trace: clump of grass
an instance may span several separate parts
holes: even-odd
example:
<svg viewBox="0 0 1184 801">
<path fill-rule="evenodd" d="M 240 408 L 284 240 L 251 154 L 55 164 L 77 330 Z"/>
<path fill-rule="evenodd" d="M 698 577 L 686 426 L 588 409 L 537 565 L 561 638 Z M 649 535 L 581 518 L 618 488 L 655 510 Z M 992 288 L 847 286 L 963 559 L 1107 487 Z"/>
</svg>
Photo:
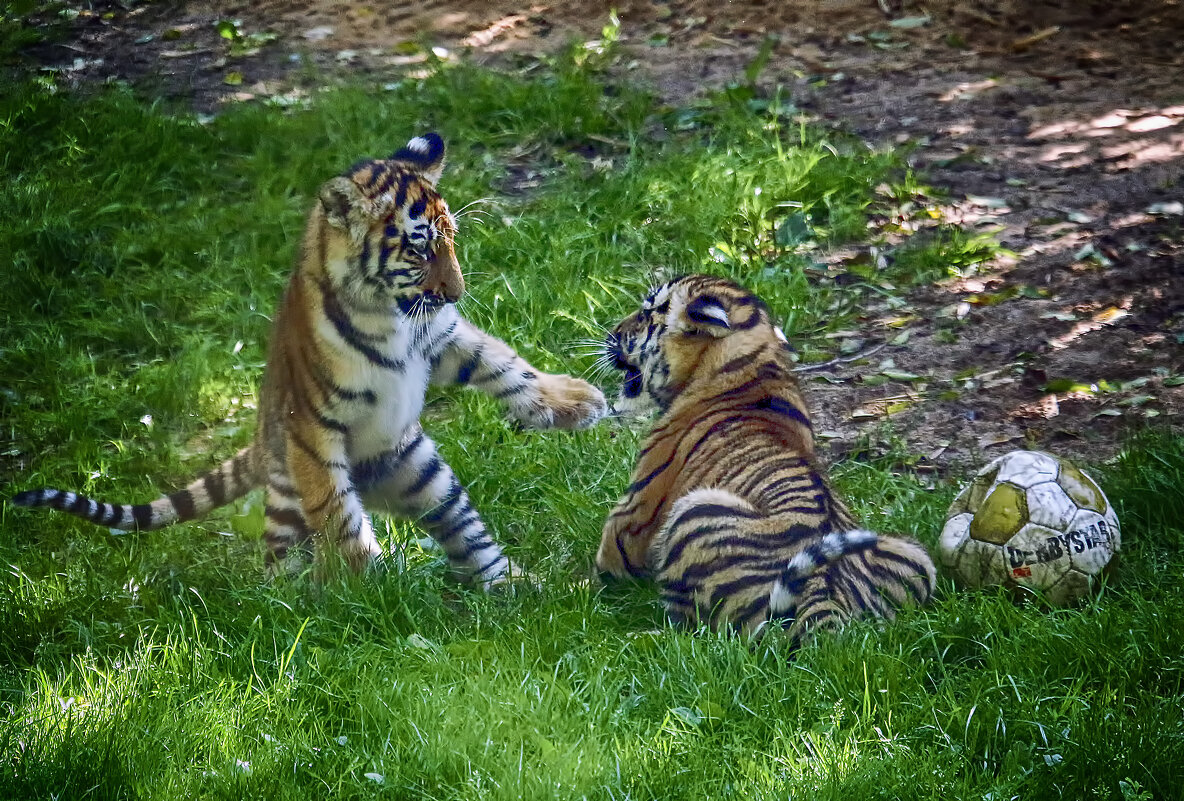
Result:
<svg viewBox="0 0 1184 801">
<path fill-rule="evenodd" d="M 405 556 L 404 571 L 311 586 L 261 583 L 257 498 L 191 525 L 146 535 L 117 535 L 66 516 L 0 510 L 0 796 L 122 798 L 241 797 L 635 798 L 639 797 L 852 798 L 1126 798 L 1131 791 L 1167 797 L 1182 780 L 1180 604 L 1183 447 L 1169 436 L 1149 434 L 1101 474 L 1123 520 L 1128 557 L 1106 593 L 1082 609 L 1042 613 L 990 592 L 962 594 L 945 585 L 936 604 L 884 626 L 859 624 L 796 655 L 775 635 L 759 646 L 666 628 L 651 586 L 603 589 L 587 580 L 602 518 L 627 480 L 637 436 L 609 425 L 579 433 L 514 431 L 493 402 L 473 393 L 434 396 L 424 419 L 497 536 L 542 578 L 541 587 L 492 599 L 444 585 L 440 560 L 404 521 L 385 524 L 389 545 Z M 644 94 L 605 86 L 591 71 L 563 62 L 528 79 L 460 67 L 380 93 L 350 87 L 321 97 L 308 111 L 238 108 L 203 126 L 115 92 L 84 98 L 27 84 L 0 98 L 1 169 L 0 292 L 0 484 L 5 492 L 48 482 L 125 500 L 144 500 L 209 466 L 248 440 L 268 324 L 317 183 L 363 156 L 387 152 L 426 128 L 442 131 L 452 151 L 443 186 L 455 209 L 477 203 L 462 220 L 459 253 L 471 276 L 464 312 L 545 369 L 587 371 L 593 360 L 572 347 L 616 321 L 652 281 L 676 271 L 713 270 L 749 283 L 797 335 L 853 324 L 854 289 L 813 284 L 806 273 L 812 248 L 857 237 L 884 181 L 907 180 L 895 157 L 790 124 L 780 106 L 716 98 L 694 108 L 655 112 Z M 954 485 L 931 487 L 875 461 L 838 466 L 836 482 L 875 528 L 913 534 L 932 545 Z"/>
</svg>

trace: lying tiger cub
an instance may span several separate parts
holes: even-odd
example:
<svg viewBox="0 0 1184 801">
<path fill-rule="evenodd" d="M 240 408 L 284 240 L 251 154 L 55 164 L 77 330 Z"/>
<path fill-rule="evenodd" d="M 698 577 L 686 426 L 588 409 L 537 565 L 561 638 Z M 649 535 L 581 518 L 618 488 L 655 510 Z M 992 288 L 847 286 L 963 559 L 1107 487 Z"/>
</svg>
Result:
<svg viewBox="0 0 1184 801">
<path fill-rule="evenodd" d="M 657 409 L 660 416 L 644 443 L 627 492 L 607 518 L 597 556 L 597 568 L 613 577 L 655 575 L 670 619 L 677 623 L 735 629 L 747 636 L 757 635 L 770 620 L 780 620 L 795 640 L 818 629 L 838 627 L 855 616 L 870 614 L 891 619 L 896 607 L 927 602 L 934 588 L 935 566 L 923 546 L 910 539 L 881 536 L 858 528 L 850 512 L 830 489 L 815 450 L 809 414 L 794 376 L 784 334 L 772 323 L 766 305 L 741 286 L 721 278 L 697 275 L 671 280 L 650 293 L 638 311 L 622 321 L 607 337 L 605 358 L 625 374 L 617 410 L 628 413 Z"/>
</svg>

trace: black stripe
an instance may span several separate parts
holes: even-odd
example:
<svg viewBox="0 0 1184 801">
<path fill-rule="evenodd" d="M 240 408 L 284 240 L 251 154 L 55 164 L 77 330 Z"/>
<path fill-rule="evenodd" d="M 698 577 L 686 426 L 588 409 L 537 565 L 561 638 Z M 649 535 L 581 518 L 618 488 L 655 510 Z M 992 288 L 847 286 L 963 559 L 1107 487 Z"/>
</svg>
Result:
<svg viewBox="0 0 1184 801">
<path fill-rule="evenodd" d="M 918 604 L 923 604 L 928 600 L 931 590 L 926 572 L 922 569 L 918 569 L 918 573 L 902 575 L 889 569 L 882 564 L 878 553 L 868 559 L 867 567 L 868 571 L 879 580 L 878 584 L 882 587 L 896 585 L 904 587 Z"/>
<path fill-rule="evenodd" d="M 341 501 L 350 495 L 351 490 L 347 489 L 345 490 L 335 490 L 327 495 L 323 501 L 313 506 L 306 507 L 308 515 L 312 517 L 317 517 L 333 503 Z"/>
<path fill-rule="evenodd" d="M 463 490 L 455 480 L 453 484 L 450 488 L 447 495 L 440 502 L 436 507 L 423 515 L 423 520 L 432 523 L 438 522 L 448 515 L 453 508 L 464 496 Z M 454 523 L 453 528 L 459 528 L 458 524 Z"/>
<path fill-rule="evenodd" d="M 763 398 L 752 404 L 750 408 L 761 410 L 767 410 L 789 418 L 801 424 L 807 428 L 811 428 L 811 423 L 803 410 L 787 400 L 775 396 Z"/>
<path fill-rule="evenodd" d="M 202 478 L 203 486 L 210 500 L 214 506 L 220 506 L 224 504 L 226 500 L 225 486 L 221 475 L 216 472 L 212 472 Z"/>
<path fill-rule="evenodd" d="M 103 504 L 104 513 L 101 519 L 101 524 L 109 526 L 113 525 L 123 517 L 123 506 L 112 504 Z"/>
<path fill-rule="evenodd" d="M 644 568 L 636 568 L 630 564 L 628 557 L 626 553 L 622 539 L 622 535 L 618 534 L 615 539 L 615 544 L 618 550 L 622 563 L 629 575 L 635 578 L 643 577 L 646 574 Z"/>
<path fill-rule="evenodd" d="M 318 464 L 325 465 L 325 462 L 317 451 L 293 430 L 290 427 L 287 433 L 288 437 L 293 444 L 310 457 Z"/>
<path fill-rule="evenodd" d="M 427 202 L 427 198 L 422 195 L 412 203 L 408 210 L 408 216 L 412 219 L 417 219 L 421 217 L 426 210 Z"/>
<path fill-rule="evenodd" d="M 628 494 L 633 494 L 643 489 L 651 483 L 654 479 L 671 466 L 671 461 L 666 461 L 660 465 L 654 470 L 647 475 L 639 479 L 631 484 L 628 490 Z"/>
<path fill-rule="evenodd" d="M 760 306 L 753 304 L 753 300 L 746 298 L 736 303 L 735 306 L 753 306 L 752 312 L 747 319 L 738 321 L 730 317 L 733 329 L 744 330 L 749 329 L 757 325 L 760 320 Z"/>
<path fill-rule="evenodd" d="M 733 528 L 728 522 L 714 525 L 701 525 L 689 531 L 670 532 L 678 538 L 667 552 L 663 566 L 664 570 L 675 564 L 682 558 L 683 552 L 690 546 L 703 537 L 718 533 Z M 685 573 L 691 572 L 690 568 L 681 571 Z"/>
<path fill-rule="evenodd" d="M 770 591 L 776 579 L 773 573 L 767 571 L 763 572 L 747 572 L 729 581 L 722 581 L 714 585 L 712 595 L 713 604 L 717 604 L 727 598 L 731 598 L 738 593 L 762 585 L 767 585 Z M 762 596 L 760 603 L 767 604 L 768 590 Z"/>
<path fill-rule="evenodd" d="M 380 249 L 377 265 L 378 272 L 384 272 L 392 254 L 394 253 L 394 248 L 386 243 L 385 239 Z"/>
<path fill-rule="evenodd" d="M 363 269 L 367 268 L 369 264 L 371 252 L 371 246 L 369 238 L 365 236 L 362 243 L 362 249 L 359 256 L 359 262 Z"/>
<path fill-rule="evenodd" d="M 313 368 L 310 372 L 313 381 L 324 397 L 324 401 L 327 405 L 333 397 L 349 402 L 361 401 L 372 406 L 377 400 L 377 395 L 372 389 L 354 390 L 346 389 L 337 384 L 327 375 L 325 370 Z M 305 356 L 305 361 L 313 364 L 315 360 L 310 360 Z"/>
<path fill-rule="evenodd" d="M 73 502 L 70 505 L 67 511 L 78 516 L 85 516 L 84 513 L 89 507 L 89 499 L 82 495 L 76 495 Z"/>
<path fill-rule="evenodd" d="M 41 505 L 43 493 L 40 489 L 19 492 L 11 498 L 11 503 L 17 506 L 30 507 Z"/>
<path fill-rule="evenodd" d="M 853 601 L 858 613 L 874 612 L 878 611 L 874 602 L 872 595 L 867 592 L 871 589 L 868 585 L 867 576 L 851 565 L 851 571 L 856 575 L 844 575 L 840 587 L 842 591 L 838 597 L 846 601 L 845 605 L 850 611 Z"/>
<path fill-rule="evenodd" d="M 231 463 L 231 477 L 237 492 L 249 484 L 248 480 L 243 474 L 244 463 L 246 459 L 245 455 L 239 455 L 234 458 Z"/>
<path fill-rule="evenodd" d="M 460 320 L 453 320 L 445 331 L 444 331 L 428 345 L 425 352 L 430 355 L 434 366 L 438 365 L 438 362 L 442 354 L 442 348 L 446 345 L 453 339 Z"/>
<path fill-rule="evenodd" d="M 394 203 L 396 208 L 401 208 L 405 203 L 409 185 L 414 178 L 410 173 L 402 172 L 399 177 L 399 184 L 395 194 L 395 199 Z"/>
<path fill-rule="evenodd" d="M 180 490 L 168 496 L 170 501 L 177 513 L 180 520 L 191 520 L 196 514 L 196 510 L 192 494 L 186 490 Z"/>
<path fill-rule="evenodd" d="M 764 595 L 755 599 L 748 604 L 733 612 L 730 617 L 730 621 L 734 624 L 739 625 L 752 619 L 757 618 L 761 620 L 768 619 L 771 613 L 768 602 L 768 596 Z"/>
<path fill-rule="evenodd" d="M 268 490 L 276 492 L 280 496 L 288 498 L 299 498 L 299 493 L 294 487 L 287 485 L 280 485 L 273 483 L 269 483 L 267 486 Z"/>
<path fill-rule="evenodd" d="M 718 316 L 713 316 L 704 311 L 709 307 L 719 308 L 726 320 L 729 316 L 727 310 L 719 299 L 709 295 L 702 295 L 691 300 L 685 307 L 685 314 L 692 321 L 725 329 L 730 327 L 728 323 L 720 320 Z"/>
<path fill-rule="evenodd" d="M 502 366 L 492 373 L 478 377 L 474 380 L 478 384 L 486 384 L 494 381 L 500 378 L 513 369 L 512 361 Z"/>
<path fill-rule="evenodd" d="M 57 490 L 53 490 L 54 495 L 43 500 L 42 504 L 61 511 L 66 511 L 68 508 L 68 501 L 69 493 Z"/>
<path fill-rule="evenodd" d="M 365 341 L 373 338 L 356 328 L 348 318 L 332 293 L 327 283 L 321 282 L 324 313 L 337 332 L 345 342 L 363 355 L 372 363 L 380 367 L 402 373 L 406 368 L 406 364 L 403 360 L 390 359 Z"/>
<path fill-rule="evenodd" d="M 831 618 L 836 617 L 836 613 L 832 610 L 827 608 L 823 608 L 798 619 L 796 622 L 799 626 L 799 630 L 815 629 L 821 627 L 819 624 Z"/>
<path fill-rule="evenodd" d="M 717 517 L 751 519 L 762 517 L 760 513 L 732 506 L 716 503 L 700 503 L 681 512 L 679 516 L 666 523 L 671 528 L 683 525 L 698 518 L 707 517 Z"/>
<path fill-rule="evenodd" d="M 384 171 L 381 182 L 372 188 L 372 196 L 377 197 L 388 191 L 393 184 L 400 176 L 400 171 L 383 164 L 382 168 Z"/>
<path fill-rule="evenodd" d="M 511 396 L 519 393 L 526 389 L 530 385 L 523 383 L 511 384 L 492 394 L 495 399 L 503 400 Z"/>
<path fill-rule="evenodd" d="M 768 347 L 763 344 L 755 352 L 749 353 L 736 357 L 722 365 L 717 372 L 722 374 L 737 371 L 747 366 L 762 355 Z"/>
<path fill-rule="evenodd" d="M 504 554 L 499 553 L 496 557 L 478 568 L 477 571 L 478 575 L 483 575 L 494 565 L 501 561 L 508 561 Z"/>
<path fill-rule="evenodd" d="M 440 472 L 443 467 L 443 463 L 441 459 L 434 455 L 424 466 L 421 470 L 417 479 L 414 483 L 406 492 L 407 495 L 414 495 L 423 490 Z"/>
<path fill-rule="evenodd" d="M 480 364 L 481 356 L 484 349 L 484 343 L 479 343 L 476 347 L 467 361 L 458 368 L 455 383 L 464 385 L 468 383 L 473 373 Z"/>
<path fill-rule="evenodd" d="M 312 413 L 314 418 L 321 426 L 338 432 L 344 435 L 348 433 L 349 429 L 347 424 L 325 415 L 318 410 L 312 408 Z"/>
<path fill-rule="evenodd" d="M 295 509 L 267 506 L 265 509 L 265 516 L 276 523 L 293 528 L 299 531 L 304 529 L 306 524 L 302 514 Z"/>
<path fill-rule="evenodd" d="M 152 517 L 152 510 L 151 505 L 146 504 L 135 505 L 130 507 L 135 525 L 139 529 L 146 529 L 151 525 Z"/>
<path fill-rule="evenodd" d="M 470 505 L 466 504 L 465 510 L 460 517 L 453 521 L 448 527 L 451 530 L 459 533 L 471 525 L 477 525 L 481 527 L 481 531 L 485 531 L 479 515 Z"/>
<path fill-rule="evenodd" d="M 378 163 L 375 159 L 363 159 L 354 163 L 344 175 L 355 176 L 364 170 L 370 170 L 372 174 Z"/>
<path fill-rule="evenodd" d="M 695 563 L 682 568 L 680 572 L 681 577 L 689 581 L 702 582 L 713 578 L 722 572 L 734 569 L 742 569 L 745 576 L 761 576 L 770 583 L 777 579 L 780 568 L 771 564 L 768 554 L 764 551 L 752 552 L 744 553 L 732 553 L 725 556 L 717 556 L 708 561 Z M 666 570 L 674 570 L 668 562 Z"/>
</svg>

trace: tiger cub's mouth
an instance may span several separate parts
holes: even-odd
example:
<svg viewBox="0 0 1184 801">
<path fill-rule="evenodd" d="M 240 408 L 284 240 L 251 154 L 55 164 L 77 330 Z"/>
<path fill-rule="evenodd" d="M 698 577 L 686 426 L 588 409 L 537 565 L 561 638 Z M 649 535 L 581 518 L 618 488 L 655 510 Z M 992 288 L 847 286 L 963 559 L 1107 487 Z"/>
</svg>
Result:
<svg viewBox="0 0 1184 801">
<path fill-rule="evenodd" d="M 624 373 L 621 392 L 622 398 L 636 398 L 641 394 L 643 383 L 643 377 L 639 368 L 635 366 L 626 359 L 619 343 L 614 336 L 609 338 L 607 352 L 615 369 Z"/>
<path fill-rule="evenodd" d="M 625 374 L 622 386 L 622 396 L 630 398 L 638 397 L 641 393 L 643 381 L 642 372 L 630 366 L 625 369 Z"/>
</svg>

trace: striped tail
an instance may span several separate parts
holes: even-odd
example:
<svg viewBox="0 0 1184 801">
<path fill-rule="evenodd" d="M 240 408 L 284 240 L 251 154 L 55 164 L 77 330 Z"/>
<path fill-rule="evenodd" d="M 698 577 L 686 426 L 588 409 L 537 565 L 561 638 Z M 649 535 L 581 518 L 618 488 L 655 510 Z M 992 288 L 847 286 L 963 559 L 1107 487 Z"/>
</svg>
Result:
<svg viewBox="0 0 1184 801">
<path fill-rule="evenodd" d="M 133 505 L 107 503 L 91 499 L 74 492 L 49 488 L 44 488 L 20 492 L 11 499 L 14 505 L 26 507 L 48 507 L 67 512 L 102 526 L 122 530 L 153 530 L 178 522 L 193 520 L 244 495 L 254 487 L 262 484 L 255 447 L 248 447 L 213 470 L 192 482 L 185 488 L 149 503 Z"/>
<path fill-rule="evenodd" d="M 772 617 L 794 617 L 797 606 L 808 580 L 818 569 L 847 555 L 874 547 L 879 540 L 878 535 L 868 530 L 856 529 L 843 532 L 830 532 L 819 541 L 804 548 L 790 560 L 770 592 L 769 599 L 769 609 Z"/>
</svg>

